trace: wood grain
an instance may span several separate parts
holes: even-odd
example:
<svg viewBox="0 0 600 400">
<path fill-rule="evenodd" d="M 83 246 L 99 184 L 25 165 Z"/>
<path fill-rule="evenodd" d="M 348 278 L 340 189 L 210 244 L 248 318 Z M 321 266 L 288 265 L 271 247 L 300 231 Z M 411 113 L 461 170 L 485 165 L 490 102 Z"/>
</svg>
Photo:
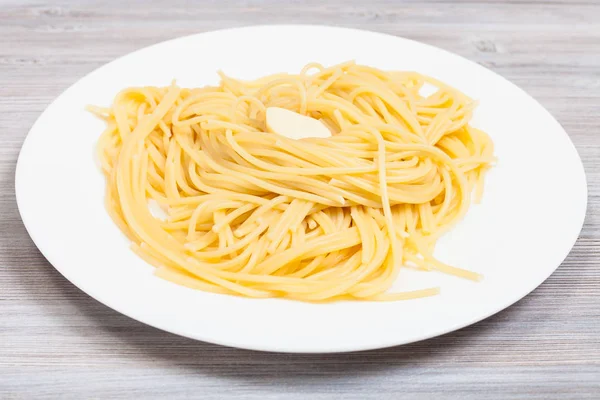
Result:
<svg viewBox="0 0 600 400">
<path fill-rule="evenodd" d="M 600 27 L 600 3 L 596 0 L 506 1 L 463 1 L 441 0 L 433 2 L 380 0 L 284 1 L 269 0 L 209 1 L 54 1 L 0 1 L 0 267 L 0 399 L 164 398 L 299 399 L 309 398 L 402 399 L 599 399 L 600 395 Z M 262 353 L 226 348 L 182 338 L 153 329 L 119 314 L 93 300 L 62 278 L 37 251 L 20 221 L 14 197 L 14 168 L 19 149 L 32 123 L 50 101 L 74 81 L 116 57 L 152 43 L 197 32 L 260 23 L 308 23 L 356 27 L 389 33 L 436 45 L 479 62 L 521 86 L 543 104 L 566 128 L 584 161 L 589 185 L 589 211 L 580 239 L 562 266 L 539 288 L 512 307 L 480 323 L 445 336 L 406 346 L 369 352 L 337 355 L 291 355 Z"/>
</svg>

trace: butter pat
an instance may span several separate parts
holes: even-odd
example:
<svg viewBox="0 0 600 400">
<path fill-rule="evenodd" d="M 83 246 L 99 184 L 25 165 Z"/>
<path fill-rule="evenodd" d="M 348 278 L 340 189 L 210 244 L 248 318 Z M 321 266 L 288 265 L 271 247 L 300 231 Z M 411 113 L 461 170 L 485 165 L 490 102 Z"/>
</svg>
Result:
<svg viewBox="0 0 600 400">
<path fill-rule="evenodd" d="M 331 131 L 321 122 L 313 118 L 305 116 L 283 108 L 275 107 L 268 107 L 266 110 L 266 123 L 267 131 L 273 133 L 281 135 L 293 139 L 298 139 L 314 137 L 315 138 L 326 138 L 331 136 Z"/>
</svg>

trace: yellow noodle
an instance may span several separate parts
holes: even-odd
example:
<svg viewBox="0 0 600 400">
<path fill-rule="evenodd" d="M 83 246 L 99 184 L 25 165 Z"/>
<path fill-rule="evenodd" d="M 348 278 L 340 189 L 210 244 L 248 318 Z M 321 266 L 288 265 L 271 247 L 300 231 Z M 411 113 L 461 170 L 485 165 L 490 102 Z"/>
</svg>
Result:
<svg viewBox="0 0 600 400">
<path fill-rule="evenodd" d="M 221 75 L 221 85 L 197 89 L 135 87 L 120 91 L 110 108 L 91 107 L 87 108 L 108 123 L 97 144 L 97 158 L 106 177 L 106 206 L 113 220 L 132 242 L 132 250 L 155 267 L 157 276 L 194 289 L 252 297 L 279 297 L 316 302 L 341 299 L 388 301 L 437 295 L 439 287 L 396 293 L 388 292 L 404 266 L 425 271 L 437 271 L 472 280 L 481 280 L 480 274 L 444 264 L 432 256 L 436 240 L 464 216 L 471 203 L 471 191 L 475 189 L 475 202 L 481 198 L 485 174 L 495 161 L 492 141 L 486 133 L 468 124 L 477 103 L 465 95 L 435 79 L 412 72 L 383 71 L 349 62 L 325 68 L 317 63 L 308 64 L 299 74 L 276 74 L 248 82 Z M 293 139 L 265 132 L 267 107 L 282 107 L 320 120 L 333 132 L 330 138 Z M 166 221 L 150 214 L 148 200 L 157 201 L 166 213 Z M 438 88 L 436 92 L 425 97 L 418 92 L 425 82 Z"/>
</svg>

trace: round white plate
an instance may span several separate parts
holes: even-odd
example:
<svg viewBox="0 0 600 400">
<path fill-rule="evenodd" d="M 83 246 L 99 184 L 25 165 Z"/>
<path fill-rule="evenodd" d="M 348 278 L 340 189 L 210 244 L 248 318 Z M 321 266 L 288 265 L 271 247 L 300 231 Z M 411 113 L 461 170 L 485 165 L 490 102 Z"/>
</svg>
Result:
<svg viewBox="0 0 600 400">
<path fill-rule="evenodd" d="M 437 48 L 401 38 L 357 30 L 310 26 L 259 26 L 199 34 L 154 45 L 111 62 L 78 81 L 54 101 L 34 124 L 21 150 L 16 173 L 16 193 L 21 216 L 36 245 L 57 270 L 86 293 L 115 310 L 157 328 L 204 341 L 251 349 L 292 352 L 337 352 L 378 348 L 412 342 L 449 332 L 481 320 L 513 304 L 543 282 L 564 260 L 577 238 L 585 216 L 587 193 L 584 171 L 579 156 L 565 131 L 541 105 L 514 85 L 481 66 Z M 217 69 L 232 76 L 250 79 L 277 72 L 296 72 L 312 60 L 328 65 L 352 59 L 382 69 L 419 71 L 453 85 L 480 102 L 472 124 L 488 132 L 495 142 L 499 163 L 489 174 L 482 204 L 471 208 L 465 220 L 440 241 L 436 254 L 441 260 L 482 273 L 485 279 L 478 284 L 434 272 L 401 271 L 396 289 L 414 289 L 440 285 L 442 293 L 436 297 L 398 302 L 341 302 L 329 304 L 312 304 L 276 299 L 259 300 L 205 293 L 181 287 L 154 277 L 153 268 L 137 257 L 103 208 L 105 181 L 94 160 L 94 146 L 105 124 L 84 110 L 86 104 L 110 105 L 115 94 L 124 87 L 142 85 L 168 85 L 174 77 L 181 86 L 201 86 L 218 82 Z"/>
</svg>

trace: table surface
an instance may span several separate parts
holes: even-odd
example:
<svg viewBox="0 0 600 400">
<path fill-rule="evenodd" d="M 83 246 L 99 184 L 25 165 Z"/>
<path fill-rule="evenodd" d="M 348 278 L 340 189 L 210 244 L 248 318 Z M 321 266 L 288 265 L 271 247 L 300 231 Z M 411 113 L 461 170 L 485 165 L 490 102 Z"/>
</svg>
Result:
<svg viewBox="0 0 600 400">
<path fill-rule="evenodd" d="M 314 399 L 335 398 L 358 399 L 428 398 L 495 399 L 600 398 L 600 99 L 600 2 L 594 0 L 512 1 L 508 2 L 439 0 L 434 2 L 381 0 L 285 1 L 268 0 L 198 1 L 192 8 L 187 1 L 58 1 L 48 5 L 41 1 L 0 0 L 0 289 L 0 398 L 165 398 Z M 22 225 L 15 201 L 13 176 L 19 148 L 31 125 L 44 108 L 70 84 L 104 63 L 139 48 L 168 39 L 197 32 L 261 23 L 311 23 L 363 28 L 410 38 L 447 49 L 488 67 L 525 89 L 545 106 L 566 129 L 584 161 L 589 187 L 589 208 L 581 236 L 568 258 L 544 284 L 517 304 L 480 323 L 434 339 L 390 349 L 338 355 L 298 355 L 262 353 L 222 347 L 175 336 L 144 325 L 115 312 L 87 296 L 59 275 L 37 250 Z"/>
</svg>

